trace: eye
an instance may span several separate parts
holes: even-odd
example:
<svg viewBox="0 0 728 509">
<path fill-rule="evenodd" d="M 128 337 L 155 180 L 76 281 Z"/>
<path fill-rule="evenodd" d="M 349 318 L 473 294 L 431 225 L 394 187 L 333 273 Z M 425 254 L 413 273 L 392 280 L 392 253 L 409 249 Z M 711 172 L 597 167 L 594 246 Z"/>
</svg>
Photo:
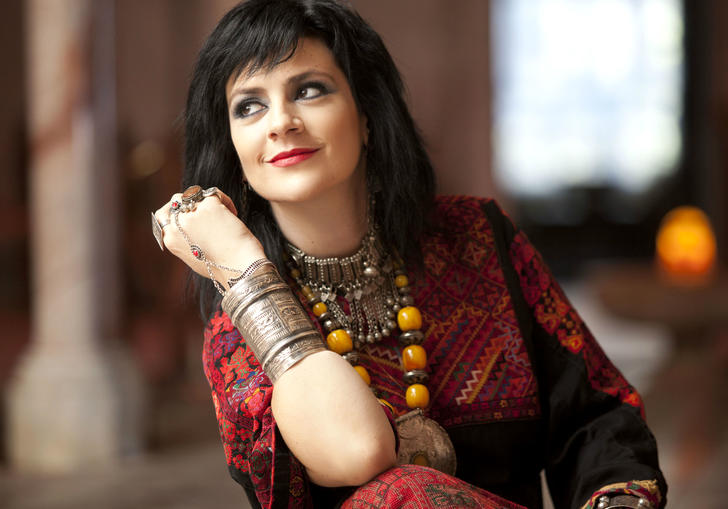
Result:
<svg viewBox="0 0 728 509">
<path fill-rule="evenodd" d="M 329 92 L 328 88 L 324 84 L 316 82 L 307 83 L 298 88 L 296 95 L 296 100 L 305 100 L 317 98 L 324 95 L 328 94 Z"/>
<path fill-rule="evenodd" d="M 260 101 L 252 99 L 240 101 L 235 107 L 233 113 L 235 118 L 245 118 L 255 114 L 264 109 L 265 105 L 260 102 Z"/>
</svg>

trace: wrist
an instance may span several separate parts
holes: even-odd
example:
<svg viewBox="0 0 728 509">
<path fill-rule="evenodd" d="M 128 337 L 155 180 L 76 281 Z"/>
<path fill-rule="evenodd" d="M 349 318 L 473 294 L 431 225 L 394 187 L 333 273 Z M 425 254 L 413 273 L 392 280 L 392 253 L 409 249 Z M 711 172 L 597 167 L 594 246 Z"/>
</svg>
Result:
<svg viewBox="0 0 728 509">
<path fill-rule="evenodd" d="M 229 262 L 220 264 L 212 270 L 213 274 L 215 280 L 227 291 L 236 283 L 248 275 L 255 268 L 268 260 L 262 247 L 256 242 L 257 245 L 244 249 L 237 249 L 230 255 L 226 256 L 222 255 L 220 259 L 230 260 Z M 227 268 L 234 268 L 234 271 L 224 270 Z"/>
<path fill-rule="evenodd" d="M 314 327 L 298 300 L 269 260 L 253 262 L 246 275 L 238 281 L 225 294 L 221 303 L 224 310 L 238 329 L 260 364 L 273 383 L 288 369 L 301 360 L 311 354 L 325 349 L 321 335 Z"/>
<path fill-rule="evenodd" d="M 227 280 L 227 288 L 228 290 L 234 286 L 235 284 L 248 277 L 264 264 L 271 263 L 267 258 L 261 257 L 248 264 L 246 268 L 239 274 Z"/>
<path fill-rule="evenodd" d="M 217 262 L 223 264 L 238 268 L 242 270 L 258 259 L 266 257 L 265 251 L 259 241 L 250 235 L 249 238 L 245 238 L 228 243 L 224 246 L 217 248 L 213 254 Z"/>
</svg>

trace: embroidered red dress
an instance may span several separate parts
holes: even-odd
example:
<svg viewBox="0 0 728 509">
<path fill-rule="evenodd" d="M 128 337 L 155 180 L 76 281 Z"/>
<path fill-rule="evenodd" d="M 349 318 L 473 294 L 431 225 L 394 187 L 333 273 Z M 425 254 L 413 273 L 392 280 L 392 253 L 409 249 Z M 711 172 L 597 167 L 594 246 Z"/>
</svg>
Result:
<svg viewBox="0 0 728 509">
<path fill-rule="evenodd" d="M 276 427 L 271 408 L 272 385 L 243 339 L 222 310 L 212 316 L 205 331 L 203 362 L 210 387 L 231 477 L 243 485 L 254 507 L 329 507 L 343 502 L 343 507 L 384 507 L 426 498 L 432 507 L 542 507 L 539 473 L 544 468 L 555 507 L 595 508 L 597 497 L 607 492 L 633 493 L 648 499 L 657 508 L 665 504 L 666 485 L 658 465 L 655 441 L 645 423 L 641 398 L 606 357 L 532 245 L 491 200 L 466 197 L 440 197 L 436 205 L 441 228 L 422 239 L 425 268 L 412 284 L 412 294 L 422 314 L 430 378 L 431 403 L 426 413 L 446 428 L 456 448 L 458 467 L 455 478 L 422 467 L 406 466 L 388 471 L 361 488 L 325 489 L 308 482 L 304 468 L 287 449 Z M 371 375 L 373 385 L 400 415 L 407 412 L 396 338 L 389 338 L 363 349 L 360 361 Z"/>
</svg>

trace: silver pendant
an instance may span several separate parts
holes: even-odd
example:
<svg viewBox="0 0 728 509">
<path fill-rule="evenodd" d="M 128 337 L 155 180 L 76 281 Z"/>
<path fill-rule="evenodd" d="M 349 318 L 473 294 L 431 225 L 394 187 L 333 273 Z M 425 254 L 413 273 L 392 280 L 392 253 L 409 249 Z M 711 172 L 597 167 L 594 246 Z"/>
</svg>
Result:
<svg viewBox="0 0 728 509">
<path fill-rule="evenodd" d="M 422 409 L 416 409 L 396 419 L 396 423 L 400 441 L 398 456 L 398 464 L 415 464 L 436 469 L 449 475 L 454 475 L 457 467 L 457 461 L 454 447 L 446 431 L 437 422 L 424 416 Z"/>
</svg>

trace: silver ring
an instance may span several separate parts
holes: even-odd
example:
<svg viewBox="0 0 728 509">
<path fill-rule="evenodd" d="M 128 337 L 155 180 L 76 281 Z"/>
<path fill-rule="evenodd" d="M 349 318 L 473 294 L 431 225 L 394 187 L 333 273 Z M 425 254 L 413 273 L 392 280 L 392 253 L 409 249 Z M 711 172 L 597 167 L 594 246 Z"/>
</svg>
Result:
<svg viewBox="0 0 728 509">
<path fill-rule="evenodd" d="M 198 202 L 199 203 L 205 198 L 203 190 L 200 185 L 192 185 L 185 189 L 182 193 L 180 201 L 181 203 L 179 209 L 180 212 L 191 212 L 195 210 Z"/>
<path fill-rule="evenodd" d="M 223 197 L 223 193 L 216 187 L 212 187 L 208 188 L 203 191 L 202 194 L 203 199 L 212 196 L 217 196 L 222 202 Z"/>
<path fill-rule="evenodd" d="M 151 216 L 152 224 L 152 228 L 153 234 L 161 250 L 164 251 L 163 236 L 163 228 L 168 225 L 170 221 L 165 222 L 167 223 L 162 224 L 158 221 L 154 213 L 152 211 Z"/>
</svg>

